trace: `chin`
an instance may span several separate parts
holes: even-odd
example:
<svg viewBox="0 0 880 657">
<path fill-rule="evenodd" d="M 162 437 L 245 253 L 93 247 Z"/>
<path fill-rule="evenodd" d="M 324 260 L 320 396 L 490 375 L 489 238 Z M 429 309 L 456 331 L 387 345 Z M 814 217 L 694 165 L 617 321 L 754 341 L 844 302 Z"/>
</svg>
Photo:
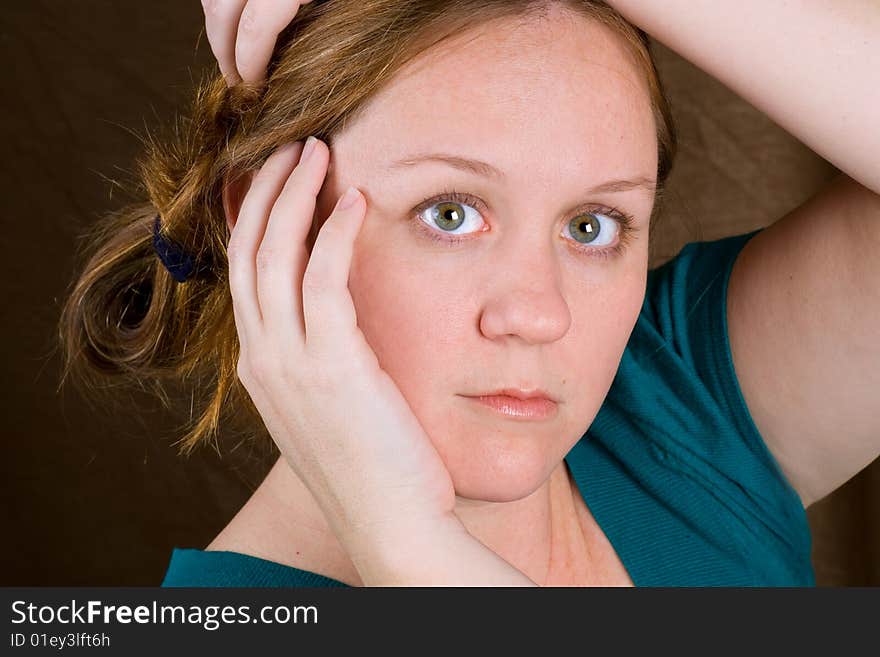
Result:
<svg viewBox="0 0 880 657">
<path fill-rule="evenodd" d="M 552 461 L 546 453 L 536 454 L 528 450 L 519 453 L 508 450 L 507 451 L 479 455 L 471 454 L 467 456 L 465 462 L 457 463 L 446 461 L 457 496 L 468 499 L 491 502 L 512 502 L 529 496 L 545 483 L 559 462 Z"/>
</svg>

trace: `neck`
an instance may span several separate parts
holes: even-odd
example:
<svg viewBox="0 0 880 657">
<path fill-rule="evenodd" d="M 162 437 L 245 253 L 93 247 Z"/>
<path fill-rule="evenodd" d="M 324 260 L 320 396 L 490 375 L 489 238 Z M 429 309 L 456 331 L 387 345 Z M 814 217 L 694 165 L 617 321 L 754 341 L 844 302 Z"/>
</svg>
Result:
<svg viewBox="0 0 880 657">
<path fill-rule="evenodd" d="M 577 555 L 585 553 L 586 545 L 579 521 L 575 500 L 576 489 L 565 462 L 561 461 L 542 485 L 529 496 L 516 501 L 499 503 L 457 498 L 456 514 L 470 534 L 526 575 L 537 584 L 544 585 L 568 581 L 571 577 L 571 569 Z M 291 511 L 300 526 L 308 526 L 328 536 L 328 540 L 336 542 L 324 517 L 311 495 L 283 458 L 279 458 L 264 482 L 265 493 L 273 496 L 280 508 L 292 505 Z"/>
<path fill-rule="evenodd" d="M 556 578 L 558 572 L 570 563 L 573 550 L 584 544 L 573 496 L 573 484 L 566 465 L 562 460 L 541 487 L 527 497 L 517 501 L 500 503 L 477 501 L 457 498 L 456 514 L 471 534 L 538 584 L 544 585 Z"/>
</svg>

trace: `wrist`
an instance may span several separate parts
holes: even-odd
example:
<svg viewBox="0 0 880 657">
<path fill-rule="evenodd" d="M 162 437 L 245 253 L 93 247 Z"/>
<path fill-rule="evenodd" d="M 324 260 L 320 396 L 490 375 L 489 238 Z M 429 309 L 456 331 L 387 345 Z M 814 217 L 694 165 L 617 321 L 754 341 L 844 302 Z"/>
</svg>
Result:
<svg viewBox="0 0 880 657">
<path fill-rule="evenodd" d="M 432 539 L 437 540 L 442 538 L 469 535 L 463 524 L 454 513 L 433 515 L 416 515 L 399 514 L 391 518 L 370 523 L 350 524 L 339 530 L 338 535 L 340 542 L 350 550 L 349 554 L 357 553 L 364 554 L 386 554 L 398 551 L 402 553 L 409 549 L 425 543 Z"/>
<path fill-rule="evenodd" d="M 411 523 L 395 523 L 378 533 L 349 534 L 346 548 L 364 586 L 536 586 L 535 582 L 471 535 L 455 514 L 451 513 L 429 518 L 423 516 Z"/>
<path fill-rule="evenodd" d="M 366 586 L 429 585 L 442 583 L 448 575 L 456 554 L 464 544 L 478 541 L 469 534 L 454 512 L 431 517 L 425 516 L 414 518 L 398 517 L 392 521 L 357 527 L 349 527 L 340 540 Z"/>
</svg>

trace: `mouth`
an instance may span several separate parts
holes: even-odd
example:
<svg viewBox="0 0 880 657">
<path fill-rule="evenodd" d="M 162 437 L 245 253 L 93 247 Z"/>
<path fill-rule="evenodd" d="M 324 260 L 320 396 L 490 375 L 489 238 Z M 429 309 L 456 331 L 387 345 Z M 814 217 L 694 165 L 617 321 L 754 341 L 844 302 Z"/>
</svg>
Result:
<svg viewBox="0 0 880 657">
<path fill-rule="evenodd" d="M 482 406 L 511 419 L 528 420 L 545 420 L 554 417 L 558 410 L 558 404 L 543 391 L 537 389 L 526 392 L 519 389 L 506 389 L 483 394 L 469 395 L 462 395 Z"/>
</svg>

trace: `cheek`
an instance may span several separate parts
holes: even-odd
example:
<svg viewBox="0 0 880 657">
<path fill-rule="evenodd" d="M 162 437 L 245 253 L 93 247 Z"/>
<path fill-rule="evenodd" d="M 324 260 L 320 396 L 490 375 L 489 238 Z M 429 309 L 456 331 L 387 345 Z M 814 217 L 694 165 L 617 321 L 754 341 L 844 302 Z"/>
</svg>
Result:
<svg viewBox="0 0 880 657">
<path fill-rule="evenodd" d="M 581 355 L 573 362 L 582 362 L 593 358 L 597 364 L 618 360 L 624 349 L 641 307 L 643 297 L 632 287 L 619 286 L 613 290 L 596 295 L 573 312 L 572 326 L 568 337 L 571 341 L 569 348 L 573 350 L 576 344 L 582 347 Z"/>
<path fill-rule="evenodd" d="M 572 362 L 583 363 L 592 359 L 606 377 L 613 377 L 643 305 L 644 297 L 644 277 L 642 267 L 629 267 L 618 276 L 596 288 L 577 306 L 577 310 L 572 309 L 573 317 L 569 337 L 574 345 L 582 345 L 584 349 L 579 357 L 572 351 Z"/>
<path fill-rule="evenodd" d="M 444 380 L 444 368 L 455 362 L 454 350 L 467 342 L 458 332 L 464 328 L 456 314 L 462 312 L 461 296 L 454 297 L 423 265 L 397 257 L 391 243 L 386 243 L 381 249 L 355 244 L 349 287 L 358 318 L 358 325 L 377 357 L 382 368 L 392 377 L 411 404 L 434 395 Z"/>
<path fill-rule="evenodd" d="M 590 287 L 581 287 L 576 293 L 570 291 L 567 297 L 572 318 L 568 333 L 557 346 L 551 367 L 556 367 L 565 382 L 562 386 L 563 394 L 569 406 L 572 436 L 577 437 L 591 424 L 604 400 L 617 372 L 622 357 L 644 302 L 644 268 L 637 262 L 620 274 Z"/>
</svg>

